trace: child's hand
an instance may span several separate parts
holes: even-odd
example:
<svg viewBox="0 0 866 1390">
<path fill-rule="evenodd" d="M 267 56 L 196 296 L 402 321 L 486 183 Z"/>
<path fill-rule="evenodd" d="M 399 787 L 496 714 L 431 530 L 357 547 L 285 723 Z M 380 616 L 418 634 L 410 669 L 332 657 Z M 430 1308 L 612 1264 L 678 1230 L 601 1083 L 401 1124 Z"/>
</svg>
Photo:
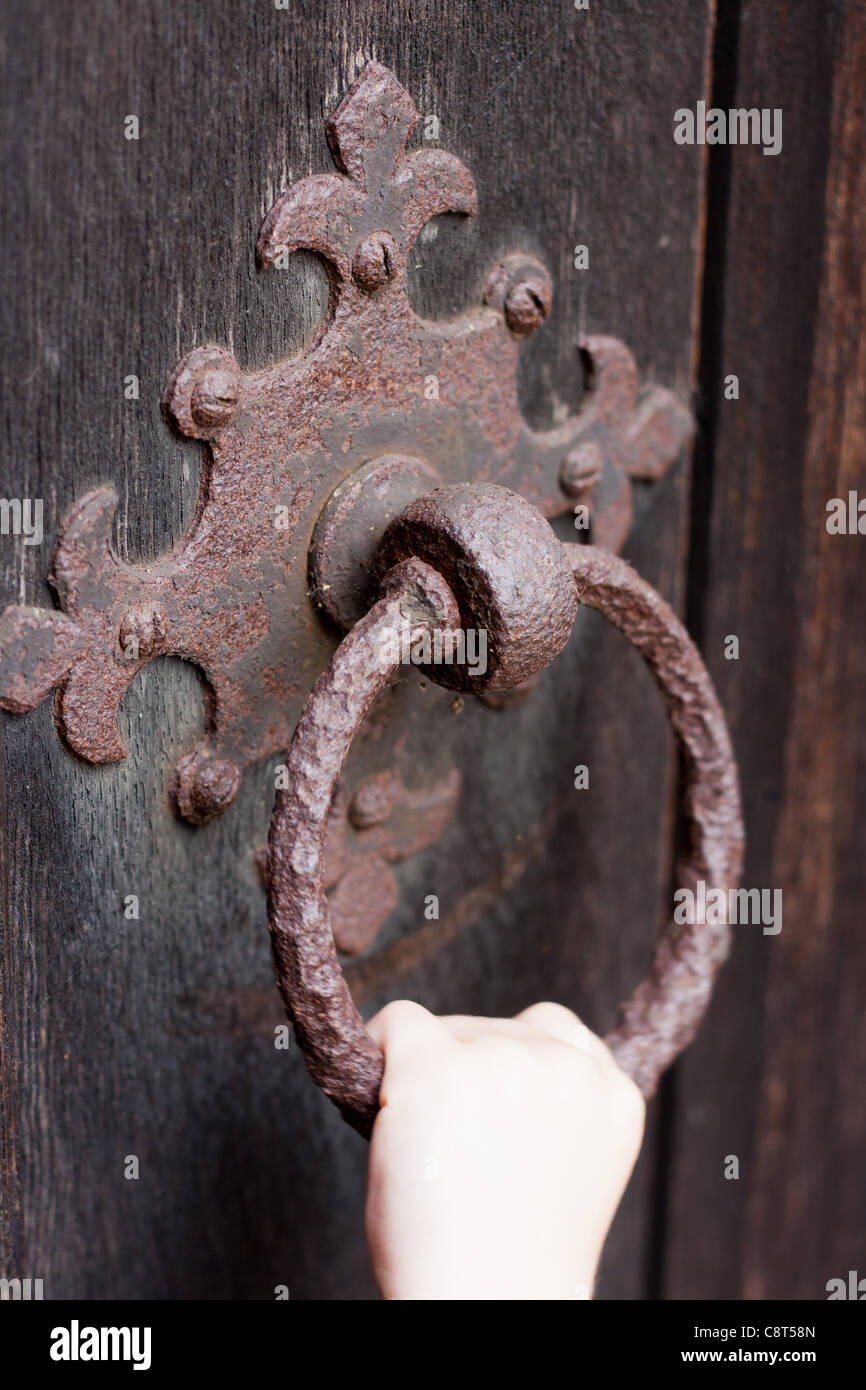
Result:
<svg viewBox="0 0 866 1390">
<path fill-rule="evenodd" d="M 606 1046 L 567 1009 L 551 1003 L 536 1004 L 512 1020 L 463 1017 L 437 1018 L 413 1002 L 392 1002 L 367 1025 L 386 1058 L 380 1109 L 371 1138 L 365 1225 L 373 1267 L 384 1297 L 391 1299 L 588 1299 L 601 1249 L 640 1148 L 645 1106 L 637 1087 L 618 1068 Z"/>
</svg>

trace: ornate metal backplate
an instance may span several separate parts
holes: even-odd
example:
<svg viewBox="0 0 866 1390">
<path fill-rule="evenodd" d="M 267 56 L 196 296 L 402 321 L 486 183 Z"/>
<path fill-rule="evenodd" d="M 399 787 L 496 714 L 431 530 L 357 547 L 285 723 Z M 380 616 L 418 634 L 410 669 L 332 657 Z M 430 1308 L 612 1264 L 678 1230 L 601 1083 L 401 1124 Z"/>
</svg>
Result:
<svg viewBox="0 0 866 1390">
<path fill-rule="evenodd" d="M 405 152 L 418 116 L 411 98 L 386 68 L 372 62 L 355 82 L 326 128 L 340 173 L 313 174 L 284 193 L 266 217 L 258 242 L 259 266 L 280 268 L 297 248 L 309 248 L 325 259 L 330 281 L 329 309 L 316 340 L 299 356 L 247 375 L 224 347 L 198 346 L 177 364 L 162 398 L 165 415 L 181 434 L 205 441 L 207 454 L 197 515 L 181 547 L 152 565 L 128 566 L 118 560 L 109 543 L 117 496 L 111 485 L 90 492 L 72 508 L 59 530 L 49 575 L 60 609 L 12 606 L 0 616 L 0 706 L 15 713 L 31 709 L 56 687 L 56 724 L 73 751 L 94 764 L 125 757 L 116 718 L 123 695 L 142 666 L 159 655 L 179 655 L 200 667 L 209 691 L 207 735 L 178 763 L 175 792 L 181 814 L 198 824 L 223 813 L 236 795 L 243 767 L 287 746 L 298 698 L 311 686 L 332 643 L 308 578 L 308 552 L 316 521 L 334 490 L 382 456 L 409 457 L 432 482 L 494 481 L 522 493 L 548 517 L 583 506 L 593 543 L 618 551 L 631 525 L 631 479 L 657 479 L 673 461 L 692 428 L 690 413 L 669 391 L 654 386 L 641 391 L 629 349 L 612 338 L 591 337 L 581 346 L 592 365 L 582 409 L 553 431 L 534 433 L 520 417 L 516 387 L 519 345 L 550 311 L 551 283 L 545 267 L 528 255 L 512 254 L 491 270 L 479 308 L 449 322 L 423 322 L 407 297 L 407 257 L 423 226 L 441 212 L 475 214 L 475 182 L 460 160 L 438 148 Z"/>
</svg>

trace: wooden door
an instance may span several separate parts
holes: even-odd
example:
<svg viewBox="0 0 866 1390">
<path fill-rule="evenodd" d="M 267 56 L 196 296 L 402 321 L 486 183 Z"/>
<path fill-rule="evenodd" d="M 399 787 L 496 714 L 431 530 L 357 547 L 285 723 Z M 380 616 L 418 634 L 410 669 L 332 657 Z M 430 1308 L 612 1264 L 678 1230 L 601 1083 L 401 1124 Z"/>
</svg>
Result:
<svg viewBox="0 0 866 1390">
<path fill-rule="evenodd" d="M 581 402 L 581 338 L 606 332 L 629 344 L 643 379 L 669 387 L 698 411 L 699 441 L 657 484 L 639 486 L 626 558 L 685 614 L 718 684 L 742 765 L 750 855 L 744 882 L 786 891 L 782 936 L 742 936 L 699 1042 L 677 1067 L 651 1109 L 645 1149 L 605 1252 L 600 1298 L 815 1296 L 862 1257 L 865 1204 L 855 1158 L 864 1151 L 855 1080 L 866 1042 L 856 991 L 862 864 L 855 833 L 863 783 L 855 682 L 862 665 L 858 539 L 826 535 L 825 498 L 856 487 L 863 454 L 861 84 L 866 30 L 854 3 L 595 3 L 357 3 L 92 4 L 63 13 L 37 0 L 10 13 L 6 38 L 7 197 L 3 201 L 5 372 L 4 496 L 44 500 L 44 543 L 0 538 L 4 602 L 51 604 L 45 581 L 51 538 L 74 499 L 106 481 L 120 493 L 114 543 L 121 559 L 150 559 L 180 542 L 196 510 L 201 451 L 166 428 L 158 397 L 176 359 L 199 342 L 226 343 L 247 370 L 287 357 L 310 339 L 325 310 L 327 282 L 317 258 L 301 252 L 279 278 L 256 272 L 253 249 L 264 212 L 291 181 L 332 167 L 323 122 L 368 59 L 388 65 L 477 180 L 480 214 L 470 223 L 446 216 L 413 258 L 411 296 L 420 313 L 443 318 L 476 303 L 491 258 L 521 248 L 541 257 L 554 276 L 554 312 L 523 350 L 520 400 L 529 423 L 547 427 Z M 102 769 L 77 761 L 57 739 L 50 704 L 3 720 L 1 1005 L 2 1011 L 2 1263 L 57 1298 L 270 1299 L 281 1284 L 297 1299 L 374 1298 L 362 1229 L 366 1147 L 309 1082 L 297 1050 L 274 1047 L 280 1021 L 255 854 L 266 839 L 277 757 L 248 772 L 229 814 L 197 829 L 176 818 L 167 791 L 174 762 L 201 736 L 202 683 L 190 665 L 164 659 L 144 668 L 121 708 L 127 760 Z M 557 998 L 601 1030 L 645 968 L 668 895 L 677 824 L 677 770 L 658 697 L 638 657 L 589 613 L 562 656 L 523 703 L 499 711 L 415 684 L 383 715 L 349 771 L 389 768 L 399 729 L 418 787 L 457 767 L 463 780 L 456 813 L 437 841 L 396 867 L 400 903 L 372 946 L 346 966 L 361 1011 L 407 996 L 438 1012 L 511 1013 L 539 998 Z M 683 147 L 673 139 L 674 109 L 701 101 L 784 109 L 785 149 Z M 591 766 L 591 792 L 574 789 L 574 765 Z M 728 1154 L 740 1156 L 740 1180 L 723 1178 Z M 739 376 L 739 400 L 724 399 L 724 377 Z M 739 661 L 724 658 L 729 633 L 740 636 Z M 299 665 L 298 701 L 317 672 Z M 424 917 L 428 894 L 440 898 L 439 920 Z"/>
</svg>

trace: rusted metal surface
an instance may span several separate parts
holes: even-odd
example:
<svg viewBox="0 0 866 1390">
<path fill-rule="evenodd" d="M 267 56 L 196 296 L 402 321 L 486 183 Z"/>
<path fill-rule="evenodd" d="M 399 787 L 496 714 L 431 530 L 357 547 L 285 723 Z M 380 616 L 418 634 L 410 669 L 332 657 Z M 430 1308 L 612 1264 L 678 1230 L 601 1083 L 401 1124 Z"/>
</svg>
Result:
<svg viewBox="0 0 866 1390">
<path fill-rule="evenodd" d="M 398 770 L 390 769 L 364 778 L 348 796 L 342 783 L 338 786 L 328 818 L 325 866 L 323 884 L 328 893 L 332 930 L 337 949 L 347 955 L 354 955 L 371 944 L 398 902 L 398 887 L 390 865 L 403 861 L 435 842 L 451 819 L 457 803 L 462 778 L 456 768 L 428 787 L 417 790 L 408 788 Z M 255 858 L 264 887 L 268 887 L 268 852 L 263 847 Z"/>
<path fill-rule="evenodd" d="M 422 562 L 412 558 L 395 567 L 385 578 L 383 596 L 342 641 L 328 669 L 320 676 L 302 712 L 287 759 L 288 785 L 277 792 L 269 839 L 269 923 L 277 982 L 311 1075 L 356 1129 L 368 1136 L 375 1116 L 383 1060 L 354 1006 L 337 960 L 324 885 L 328 820 L 335 786 L 354 736 L 375 699 L 399 666 L 399 653 L 389 656 L 385 640 L 408 623 L 412 634 L 457 628 L 460 612 L 443 578 Z"/>
<path fill-rule="evenodd" d="M 332 493 L 318 518 L 310 553 L 310 572 L 319 604 L 337 626 L 347 630 L 369 609 L 374 581 L 373 566 L 384 527 L 411 501 L 441 484 L 440 476 L 422 460 L 398 455 L 386 455 L 375 459 L 346 478 Z"/>
<path fill-rule="evenodd" d="M 570 635 L 577 609 L 572 576 L 562 548 L 546 520 L 523 497 L 502 487 L 480 482 L 438 489 L 410 504 L 384 531 L 377 564 L 380 573 L 413 556 L 423 559 L 446 579 L 457 601 L 463 630 L 486 634 L 487 658 L 484 672 L 459 664 L 424 667 L 428 676 L 442 686 L 472 693 L 506 691 L 532 678 L 558 655 Z"/>
<path fill-rule="evenodd" d="M 644 658 L 666 703 L 670 720 L 685 756 L 683 797 L 689 835 L 687 849 L 676 867 L 677 886 L 695 891 L 697 880 L 703 880 L 708 890 L 736 887 L 741 869 L 744 837 L 737 767 L 724 715 L 699 652 L 667 602 L 620 558 L 590 546 L 564 545 L 574 571 L 578 600 L 598 611 L 623 633 Z M 621 1066 L 647 1096 L 652 1095 L 660 1075 L 693 1038 L 706 1009 L 716 973 L 730 951 L 730 926 L 724 923 L 677 924 L 671 919 L 660 933 L 649 974 L 622 1007 L 615 1030 L 606 1040 Z"/>
<path fill-rule="evenodd" d="M 446 776 L 423 790 L 409 790 L 398 772 L 390 770 L 367 777 L 354 790 L 347 805 L 341 792 L 336 795 L 329 820 L 326 861 L 325 888 L 331 890 L 329 901 L 335 941 L 340 951 L 352 956 L 370 945 L 398 902 L 398 886 L 390 865 L 403 861 L 436 841 L 453 815 L 459 794 L 461 778 L 457 769 L 452 769 Z"/>
<path fill-rule="evenodd" d="M 385 532 L 380 557 L 386 594 L 350 633 L 306 702 L 288 757 L 290 788 L 278 794 L 271 825 L 269 916 L 277 980 L 311 1074 L 359 1132 L 368 1135 L 376 1113 L 383 1063 L 351 998 L 337 961 L 323 882 L 329 808 L 339 772 L 366 711 L 396 668 L 396 661 L 382 666 L 383 634 L 397 629 L 411 610 L 415 623 L 454 628 L 456 610 L 460 623 L 490 621 L 491 661 L 488 677 L 491 689 L 507 688 L 545 666 L 558 653 L 572 625 L 578 601 L 595 608 L 623 632 L 646 660 L 666 703 L 686 761 L 685 805 L 690 831 L 688 854 L 678 867 L 679 886 L 692 887 L 702 878 L 709 889 L 735 887 L 740 871 L 743 835 L 736 766 L 724 718 L 701 658 L 670 606 L 621 559 L 590 546 L 560 545 L 547 523 L 522 498 L 492 485 L 469 485 L 441 490 L 410 504 Z M 669 921 L 659 937 L 650 974 L 623 1006 L 619 1023 L 607 1041 L 622 1067 L 648 1097 L 672 1059 L 691 1041 L 706 1008 L 714 978 L 729 948 L 729 926 Z M 444 602 L 418 599 L 419 582 L 430 587 L 447 579 Z M 451 685 L 453 672 L 431 667 L 429 677 Z"/>
<path fill-rule="evenodd" d="M 302 697 L 333 646 L 308 591 L 306 544 L 331 493 L 388 456 L 408 457 L 446 483 L 495 480 L 522 492 L 547 516 L 586 504 L 594 542 L 616 550 L 631 525 L 631 478 L 655 478 L 671 463 L 693 428 L 687 409 L 662 387 L 639 391 L 635 364 L 624 344 L 599 336 L 582 345 L 591 369 L 582 409 L 554 431 L 533 433 L 519 415 L 516 379 L 519 345 L 544 320 L 552 302 L 551 277 L 533 257 L 512 254 L 489 273 L 482 307 L 451 322 L 427 323 L 415 316 L 405 290 L 408 254 L 425 223 L 443 211 L 474 215 L 477 200 L 472 176 L 457 158 L 437 148 L 405 152 L 418 115 L 409 95 L 383 66 L 371 62 L 349 91 L 327 128 L 338 170 L 305 178 L 280 197 L 264 221 L 258 243 L 259 266 L 282 268 L 293 249 L 309 248 L 324 258 L 330 278 L 330 304 L 321 332 L 306 351 L 261 372 L 245 373 L 226 347 L 198 345 L 177 364 L 162 398 L 166 417 L 181 434 L 203 442 L 206 450 L 198 515 L 180 548 L 150 565 L 124 566 L 110 549 L 115 489 L 102 486 L 77 502 L 59 529 L 51 576 L 61 611 L 10 606 L 0 618 L 0 706 L 15 713 L 31 709 L 57 687 L 57 727 L 78 756 L 99 764 L 126 756 L 115 718 L 124 693 L 146 661 L 176 655 L 198 665 L 208 687 L 206 735 L 178 764 L 175 791 L 180 814 L 198 824 L 223 814 L 236 795 L 243 767 L 287 745 Z M 344 536 L 343 580 L 352 579 L 394 512 L 366 494 Z M 316 574 L 319 604 L 346 622 L 328 598 L 327 579 Z"/>
</svg>

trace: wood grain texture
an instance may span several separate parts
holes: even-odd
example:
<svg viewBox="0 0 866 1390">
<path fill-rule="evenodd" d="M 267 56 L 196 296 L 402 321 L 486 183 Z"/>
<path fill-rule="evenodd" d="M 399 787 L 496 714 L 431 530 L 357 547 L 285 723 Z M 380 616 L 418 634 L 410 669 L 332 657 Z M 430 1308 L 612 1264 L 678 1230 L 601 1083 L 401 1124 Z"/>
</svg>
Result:
<svg viewBox="0 0 866 1390">
<path fill-rule="evenodd" d="M 12 11 L 5 36 L 8 199 L 3 203 L 5 380 L 14 382 L 3 417 L 4 494 L 45 498 L 46 545 L 26 549 L 3 538 L 3 601 L 49 602 L 44 579 L 51 536 L 70 502 L 88 488 L 112 480 L 121 494 L 116 543 L 122 557 L 149 557 L 177 543 L 193 515 L 199 469 L 198 448 L 172 438 L 159 416 L 158 395 L 178 355 L 206 340 L 227 344 L 249 370 L 299 349 L 325 310 L 325 273 L 303 255 L 283 276 L 256 275 L 252 253 L 262 214 L 293 179 L 331 168 L 323 121 L 367 58 L 388 63 L 477 179 L 481 211 L 473 225 L 446 218 L 419 251 L 412 293 L 420 311 L 442 317 L 476 301 L 487 268 L 498 254 L 523 247 L 544 256 L 557 286 L 554 315 L 525 350 L 521 393 L 532 424 L 558 420 L 582 395 L 576 341 L 582 332 L 611 332 L 631 345 L 643 376 L 689 394 L 703 168 L 671 141 L 672 93 L 703 94 L 708 13 L 690 0 L 666 0 L 659 15 L 639 0 L 577 12 L 563 3 L 297 3 L 280 12 L 264 0 L 208 4 L 98 0 L 64 14 L 40 0 Z M 272 765 L 250 774 L 226 820 L 196 831 L 174 820 L 165 793 L 172 763 L 201 736 L 202 704 L 198 676 L 179 662 L 157 662 L 134 683 L 121 714 L 129 759 L 102 771 L 76 762 L 56 741 L 50 708 L 4 722 L 0 1005 L 3 1012 L 4 1272 L 43 1278 L 49 1298 L 270 1298 L 281 1283 L 297 1298 L 374 1297 L 361 1231 L 366 1148 L 307 1081 L 297 1052 L 275 1052 L 272 1029 L 280 1021 L 253 852 L 264 841 L 273 792 Z M 352 977 L 364 1012 L 404 993 L 439 1011 L 512 1012 L 538 998 L 561 998 L 602 1029 L 647 964 L 669 881 L 671 771 L 665 720 L 641 661 L 588 613 L 568 648 L 524 705 L 498 715 L 470 701 L 458 716 L 447 693 L 416 683 L 394 696 L 355 766 L 389 766 L 399 726 L 422 780 L 445 760 L 464 774 L 458 817 L 433 849 L 399 867 L 401 906 Z M 669 598 L 683 594 L 686 464 L 641 494 L 628 559 Z M 654 1152 L 649 1147 L 609 1246 L 600 1295 L 636 1298 L 645 1292 Z M 571 266 L 576 242 L 590 246 L 590 270 L 580 277 Z M 424 895 L 440 895 L 441 922 L 423 923 Z M 590 764 L 591 791 L 573 791 L 574 764 Z M 140 921 L 123 919 L 123 898 L 140 896 Z M 139 115 L 141 140 L 123 140 L 126 115 Z M 140 401 L 123 399 L 127 374 L 140 376 Z M 122 1176 L 127 1154 L 140 1157 L 138 1181 Z"/>
<path fill-rule="evenodd" d="M 707 265 L 707 276 L 723 276 L 723 317 L 705 329 L 704 387 L 715 424 L 714 447 L 698 457 L 695 469 L 711 468 L 703 622 L 705 654 L 729 717 L 743 775 L 748 845 L 744 884 L 782 890 L 783 928 L 777 937 L 743 925 L 702 1036 L 677 1068 L 668 1186 L 670 1210 L 662 1293 L 672 1298 L 824 1299 L 828 1280 L 862 1267 L 866 1233 L 863 1092 L 866 1040 L 862 1004 L 866 962 L 864 951 L 863 769 L 864 581 L 863 537 L 827 535 L 827 500 L 866 488 L 866 365 L 863 338 L 866 179 L 863 160 L 866 22 L 860 5 L 760 4 L 746 0 L 740 20 L 736 104 L 784 108 L 784 153 L 765 159 L 758 150 L 731 150 L 724 261 Z M 723 400 L 722 376 L 739 374 L 740 401 Z M 740 661 L 723 660 L 725 635 L 740 636 Z M 726 1154 L 740 1157 L 740 1181 L 723 1178 Z"/>
</svg>

